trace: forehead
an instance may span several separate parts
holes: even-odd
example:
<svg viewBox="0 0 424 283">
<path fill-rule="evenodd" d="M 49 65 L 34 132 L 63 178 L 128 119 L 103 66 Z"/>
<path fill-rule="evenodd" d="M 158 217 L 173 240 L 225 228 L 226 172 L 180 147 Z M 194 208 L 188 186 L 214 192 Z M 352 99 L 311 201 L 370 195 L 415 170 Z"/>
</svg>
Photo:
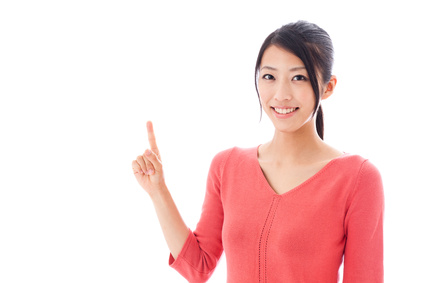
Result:
<svg viewBox="0 0 424 283">
<path fill-rule="evenodd" d="M 290 68 L 294 66 L 305 66 L 301 59 L 292 53 L 281 47 L 274 45 L 270 45 L 265 51 L 262 58 L 261 62 L 261 66 L 269 66 L 278 69 L 286 69 Z"/>
</svg>

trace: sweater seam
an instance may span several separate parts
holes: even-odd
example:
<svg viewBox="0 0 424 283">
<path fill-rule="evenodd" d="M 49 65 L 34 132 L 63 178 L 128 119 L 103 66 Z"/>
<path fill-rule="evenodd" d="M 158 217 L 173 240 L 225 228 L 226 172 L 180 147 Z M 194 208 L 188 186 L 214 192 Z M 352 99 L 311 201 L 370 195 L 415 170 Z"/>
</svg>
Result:
<svg viewBox="0 0 424 283">
<path fill-rule="evenodd" d="M 344 231 L 346 236 L 346 228 L 347 230 L 346 223 L 346 219 L 348 215 L 353 199 L 358 189 L 361 177 L 362 177 L 364 168 L 364 165 L 368 160 L 369 159 L 365 159 L 361 164 L 361 166 L 358 172 L 352 192 L 349 198 L 348 205 L 346 212 L 344 224 Z"/>
<path fill-rule="evenodd" d="M 220 183 L 222 183 L 222 176 L 224 172 L 226 166 L 229 158 L 232 154 L 235 148 L 234 146 L 228 153 L 224 160 L 223 159 L 222 164 L 223 162 L 220 174 Z"/>
<path fill-rule="evenodd" d="M 222 201 L 222 195 L 223 181 L 224 177 L 223 176 L 225 172 L 225 169 L 227 165 L 229 158 L 232 154 L 234 150 L 237 147 L 232 147 L 227 154 L 221 162 L 220 167 L 219 178 L 219 182 L 221 186 L 220 185 L 219 195 L 220 193 L 221 203 Z"/>
<path fill-rule="evenodd" d="M 262 229 L 259 240 L 258 252 L 258 260 L 259 278 L 259 282 L 261 282 L 262 274 L 263 272 L 265 278 L 266 274 L 266 255 L 267 243 L 269 235 L 270 230 L 272 226 L 273 218 L 272 220 L 270 225 L 271 225 L 268 230 L 267 237 L 265 240 L 265 244 L 263 244 L 263 239 L 266 226 L 267 226 L 269 217 L 273 210 L 274 204 L 277 200 L 277 206 L 279 202 L 279 199 L 275 198 L 273 198 L 269 209 L 263 226 Z M 264 262 L 264 267 L 262 267 L 262 273 L 261 271 L 261 250 L 264 250 L 264 255 L 265 259 L 262 259 Z M 273 217 L 275 217 L 275 211 L 274 210 Z M 264 277 L 265 281 L 266 283 L 266 277 L 265 279 Z M 261 246 L 266 245 L 263 247 Z"/>
<path fill-rule="evenodd" d="M 352 192 L 352 198 L 356 193 L 357 192 L 361 177 L 362 177 L 364 168 L 364 164 L 369 160 L 368 159 L 364 160 L 361 164 L 361 167 L 360 168 L 356 179 L 354 188 Z M 350 208 L 350 205 L 349 206 Z"/>
<path fill-rule="evenodd" d="M 267 235 L 265 243 L 265 249 L 264 254 L 265 252 L 264 261 L 264 275 L 265 283 L 268 281 L 267 274 L 267 259 L 268 241 L 269 237 L 273 224 L 277 211 L 278 206 L 281 199 L 279 197 L 276 204 L 273 213 L 271 221 L 270 219 L 270 224 Z"/>
</svg>

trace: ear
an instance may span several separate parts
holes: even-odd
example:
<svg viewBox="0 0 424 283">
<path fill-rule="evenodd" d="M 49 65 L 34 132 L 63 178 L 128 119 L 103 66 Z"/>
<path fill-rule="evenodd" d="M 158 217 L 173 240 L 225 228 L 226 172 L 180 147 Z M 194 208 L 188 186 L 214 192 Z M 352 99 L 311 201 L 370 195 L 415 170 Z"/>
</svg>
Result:
<svg viewBox="0 0 424 283">
<path fill-rule="evenodd" d="M 337 79 L 335 75 L 332 75 L 328 84 L 327 85 L 325 90 L 321 98 L 322 100 L 326 99 L 332 95 L 336 86 L 337 82 Z"/>
</svg>

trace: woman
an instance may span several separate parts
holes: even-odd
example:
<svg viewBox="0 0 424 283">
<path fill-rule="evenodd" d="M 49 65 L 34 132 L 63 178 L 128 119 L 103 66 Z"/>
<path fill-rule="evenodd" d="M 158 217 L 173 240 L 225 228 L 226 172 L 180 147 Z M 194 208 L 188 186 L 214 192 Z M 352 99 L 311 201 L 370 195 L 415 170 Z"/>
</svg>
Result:
<svg viewBox="0 0 424 283">
<path fill-rule="evenodd" d="M 211 275 L 223 251 L 226 253 L 228 282 L 337 282 L 339 269 L 344 257 L 344 269 L 343 282 L 383 282 L 383 222 L 384 200 L 381 178 L 377 169 L 367 160 L 360 156 L 344 153 L 326 144 L 323 140 L 323 121 L 321 101 L 331 96 L 337 83 L 336 77 L 332 75 L 333 49 L 331 40 L 327 33 L 316 25 L 302 21 L 280 27 L 267 37 L 260 50 L 255 68 L 255 83 L 261 107 L 270 118 L 275 127 L 274 137 L 271 141 L 253 148 L 245 149 L 235 147 L 216 154 L 211 164 L 201 218 L 194 232 L 185 225 L 171 197 L 164 180 L 161 162 L 151 122 L 147 123 L 148 135 L 151 148 L 132 162 L 135 176 L 140 185 L 147 191 L 153 202 L 171 253 L 169 263 L 190 282 L 206 282 Z"/>
</svg>

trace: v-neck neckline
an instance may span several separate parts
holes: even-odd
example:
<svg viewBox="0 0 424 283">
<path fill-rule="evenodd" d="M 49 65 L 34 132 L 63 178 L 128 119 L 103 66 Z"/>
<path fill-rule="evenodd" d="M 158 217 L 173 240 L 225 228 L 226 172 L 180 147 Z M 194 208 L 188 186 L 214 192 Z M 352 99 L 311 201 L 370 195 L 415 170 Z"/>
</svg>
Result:
<svg viewBox="0 0 424 283">
<path fill-rule="evenodd" d="M 315 179 L 319 177 L 330 167 L 337 161 L 342 158 L 350 154 L 344 152 L 339 156 L 336 157 L 332 159 L 323 166 L 320 170 L 310 177 L 298 185 L 294 187 L 287 191 L 280 194 L 275 191 L 270 184 L 265 176 L 259 161 L 259 147 L 263 144 L 259 144 L 254 151 L 255 156 L 256 166 L 262 182 L 266 185 L 268 191 L 272 193 L 275 197 L 276 196 L 282 197 L 291 193 L 305 186 L 309 183 Z"/>
</svg>

